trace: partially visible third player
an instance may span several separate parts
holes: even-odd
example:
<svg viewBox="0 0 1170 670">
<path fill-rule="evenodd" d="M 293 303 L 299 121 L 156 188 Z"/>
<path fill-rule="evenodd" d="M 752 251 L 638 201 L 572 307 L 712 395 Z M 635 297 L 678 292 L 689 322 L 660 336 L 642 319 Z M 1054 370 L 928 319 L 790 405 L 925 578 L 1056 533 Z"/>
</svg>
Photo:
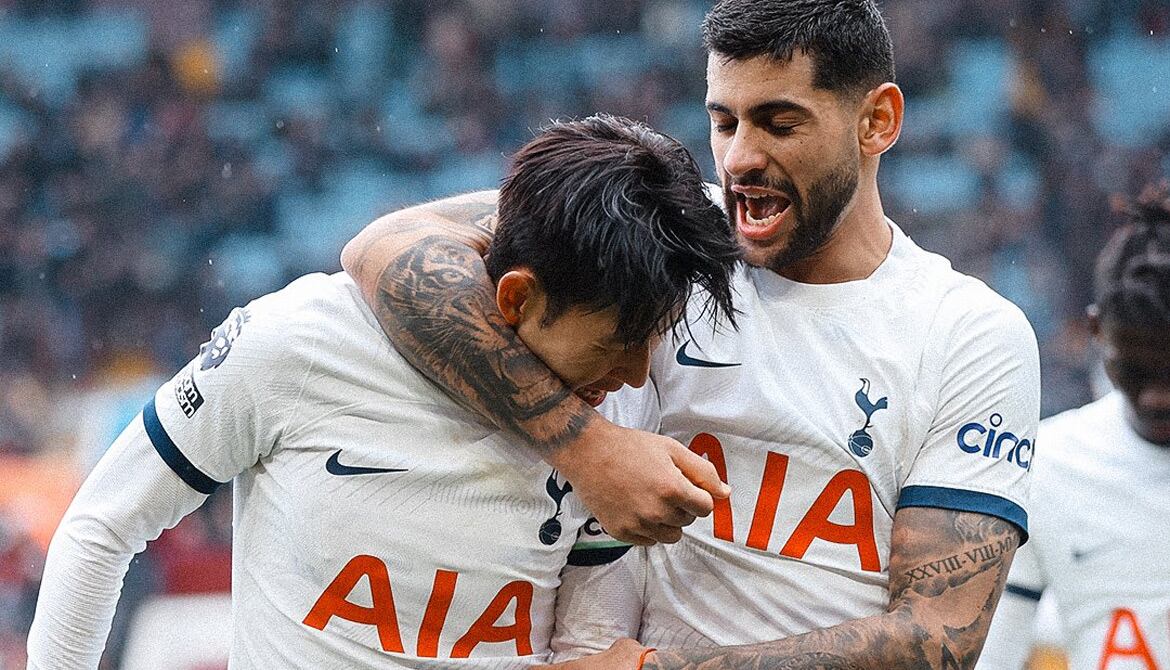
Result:
<svg viewBox="0 0 1170 670">
<path fill-rule="evenodd" d="M 1035 467 L 1031 513 L 1032 541 L 1017 554 L 1000 610 L 995 616 L 980 666 L 987 670 L 1021 669 L 1032 645 L 1033 621 L 1041 593 L 1053 590 L 1072 668 L 1106 670 L 1170 668 L 1170 196 L 1165 187 L 1148 189 L 1129 209 L 1128 223 L 1116 232 L 1099 258 L 1095 284 L 1095 302 L 1089 311 L 1090 324 L 1114 390 L 1100 400 L 1043 421 L 1038 434 L 1044 454 Z"/>
</svg>

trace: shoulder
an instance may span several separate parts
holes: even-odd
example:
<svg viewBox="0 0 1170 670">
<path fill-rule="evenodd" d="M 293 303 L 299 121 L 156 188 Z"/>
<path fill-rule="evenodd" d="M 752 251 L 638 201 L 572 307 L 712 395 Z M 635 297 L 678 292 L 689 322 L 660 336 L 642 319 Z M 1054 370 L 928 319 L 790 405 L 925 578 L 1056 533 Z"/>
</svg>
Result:
<svg viewBox="0 0 1170 670">
<path fill-rule="evenodd" d="M 1110 452 L 1123 437 L 1117 434 L 1116 428 L 1124 424 L 1120 397 L 1114 392 L 1086 405 L 1065 411 L 1041 421 L 1038 433 L 1038 443 L 1044 451 L 1035 473 L 1037 481 L 1073 479 L 1096 472 L 1109 460 Z"/>
<path fill-rule="evenodd" d="M 1032 325 L 1019 307 L 995 291 L 981 280 L 954 270 L 945 258 L 926 252 L 921 252 L 933 257 L 922 260 L 924 266 L 920 282 L 926 290 L 935 293 L 936 307 L 930 329 L 950 351 L 972 347 L 979 349 L 1000 348 L 1038 361 L 1038 344 Z"/>
<path fill-rule="evenodd" d="M 310 357 L 325 341 L 339 347 L 366 328 L 372 327 L 361 310 L 363 304 L 351 279 L 343 273 L 332 275 L 317 273 L 300 277 L 278 291 L 262 296 L 233 311 L 223 323 L 212 331 L 210 340 L 201 352 L 204 359 L 221 355 L 219 349 L 251 350 L 251 356 L 276 360 Z M 203 360 L 203 367 L 215 361 Z"/>
<path fill-rule="evenodd" d="M 1037 433 L 1036 454 L 1032 467 L 1031 509 L 1041 530 L 1038 534 L 1044 544 L 1057 541 L 1056 536 L 1077 531 L 1089 511 L 1108 508 L 1119 500 L 1114 487 L 1132 480 L 1135 473 L 1114 463 L 1113 453 L 1121 436 L 1116 433 L 1116 422 L 1124 419 L 1111 416 L 1115 402 L 1107 396 L 1092 403 L 1057 414 L 1042 421 Z"/>
<path fill-rule="evenodd" d="M 312 273 L 295 279 L 282 289 L 255 299 L 248 305 L 249 309 L 263 315 L 267 318 L 279 318 L 288 319 L 296 323 L 315 320 L 322 316 L 346 310 L 357 287 L 345 273 L 328 274 L 320 273 Z"/>
<path fill-rule="evenodd" d="M 893 224 L 895 239 L 891 253 L 898 263 L 896 275 L 898 302 L 903 308 L 918 312 L 917 317 L 923 320 L 933 342 L 950 347 L 965 346 L 970 339 L 976 339 L 1012 345 L 1029 350 L 1037 349 L 1034 331 L 1021 309 L 979 279 L 955 270 L 947 257 L 921 248 Z"/>
<path fill-rule="evenodd" d="M 1101 401 L 1099 400 L 1087 405 L 1067 410 L 1044 419 L 1040 425 L 1040 432 L 1041 436 L 1059 437 L 1074 434 L 1088 422 L 1089 417 L 1095 414 L 1094 409 Z"/>
</svg>

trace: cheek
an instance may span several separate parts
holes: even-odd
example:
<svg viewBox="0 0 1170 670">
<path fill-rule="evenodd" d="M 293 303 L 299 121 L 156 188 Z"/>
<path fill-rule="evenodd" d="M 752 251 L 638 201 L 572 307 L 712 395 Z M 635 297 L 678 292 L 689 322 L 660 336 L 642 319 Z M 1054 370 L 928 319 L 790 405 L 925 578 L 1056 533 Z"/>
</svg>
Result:
<svg viewBox="0 0 1170 670">
<path fill-rule="evenodd" d="M 560 350 L 557 372 L 561 375 L 564 380 L 572 385 L 579 385 L 591 383 L 602 377 L 608 370 L 607 357 L 588 351 L 583 351 L 577 347 L 565 347 Z"/>
<path fill-rule="evenodd" d="M 792 182 L 803 194 L 809 184 L 815 182 L 826 170 L 826 154 L 823 147 L 812 141 L 802 138 L 786 138 L 788 139 L 770 141 L 762 148 L 767 154 L 771 163 L 778 168 L 782 177 Z"/>
<path fill-rule="evenodd" d="M 1143 388 L 1143 382 L 1116 369 L 1115 367 L 1107 365 L 1106 370 L 1107 376 L 1113 385 L 1132 405 L 1136 405 Z"/>
<path fill-rule="evenodd" d="M 710 145 L 716 168 L 721 176 L 723 173 L 723 161 L 727 151 L 728 143 L 722 136 L 712 129 L 710 137 Z"/>
</svg>

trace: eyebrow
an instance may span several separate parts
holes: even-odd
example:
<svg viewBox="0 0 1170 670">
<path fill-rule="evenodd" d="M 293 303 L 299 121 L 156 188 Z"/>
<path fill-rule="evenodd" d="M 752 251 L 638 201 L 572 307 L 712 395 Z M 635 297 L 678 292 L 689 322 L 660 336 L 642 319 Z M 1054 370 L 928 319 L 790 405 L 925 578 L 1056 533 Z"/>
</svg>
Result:
<svg viewBox="0 0 1170 670">
<path fill-rule="evenodd" d="M 811 111 L 806 107 L 790 100 L 770 100 L 753 106 L 748 109 L 748 116 L 754 118 L 774 115 L 780 113 L 792 112 L 804 115 L 811 115 Z M 717 102 L 707 102 L 706 108 L 711 111 L 731 116 L 735 116 L 729 108 Z"/>
</svg>

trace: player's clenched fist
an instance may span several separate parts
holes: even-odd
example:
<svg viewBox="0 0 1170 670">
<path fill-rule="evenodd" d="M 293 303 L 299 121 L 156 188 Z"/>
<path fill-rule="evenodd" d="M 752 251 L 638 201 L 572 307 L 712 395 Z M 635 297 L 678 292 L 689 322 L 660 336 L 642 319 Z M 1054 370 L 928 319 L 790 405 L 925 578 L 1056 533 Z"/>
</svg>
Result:
<svg viewBox="0 0 1170 670">
<path fill-rule="evenodd" d="M 537 670 L 640 670 L 645 656 L 649 650 L 634 640 L 630 639 L 619 639 L 603 652 L 571 661 L 543 666 L 538 666 Z"/>
<path fill-rule="evenodd" d="M 573 485 L 576 493 L 610 535 L 620 540 L 642 545 L 677 542 L 681 537 L 683 527 L 693 522 L 696 517 L 710 515 L 715 498 L 726 498 L 731 490 L 719 477 L 713 465 L 671 438 L 618 426 L 607 421 L 598 420 L 592 422 L 577 440 L 557 453 L 552 461 Z"/>
</svg>

